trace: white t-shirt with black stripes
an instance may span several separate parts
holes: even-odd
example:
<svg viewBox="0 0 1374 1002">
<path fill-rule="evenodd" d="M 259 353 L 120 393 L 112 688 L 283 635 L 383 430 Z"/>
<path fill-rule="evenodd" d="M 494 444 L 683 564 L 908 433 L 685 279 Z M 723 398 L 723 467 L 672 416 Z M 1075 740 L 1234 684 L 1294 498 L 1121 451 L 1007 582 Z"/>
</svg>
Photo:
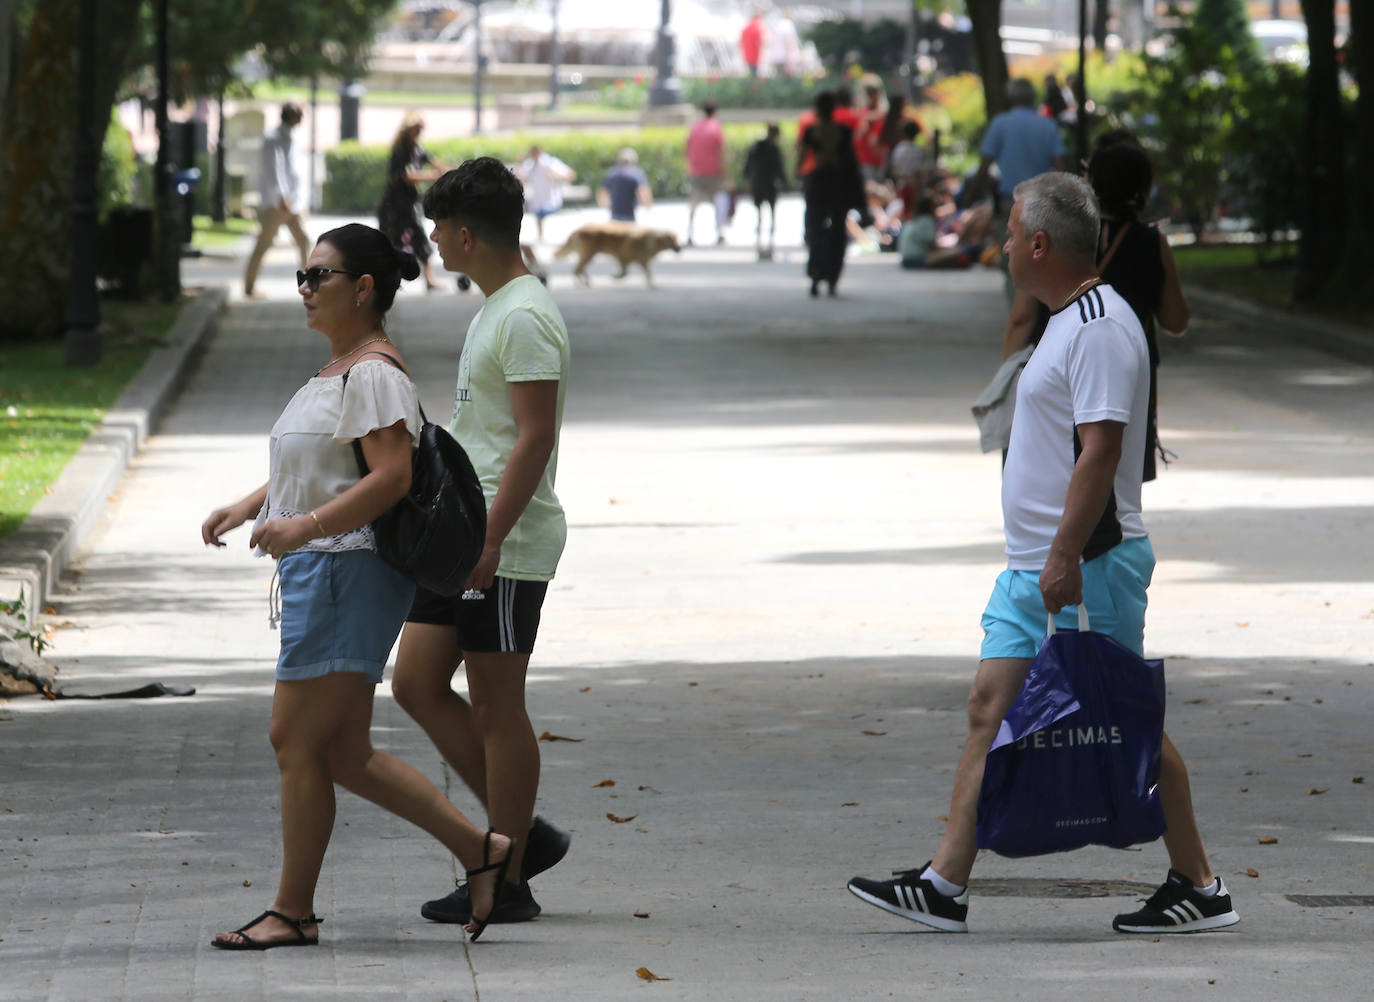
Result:
<svg viewBox="0 0 1374 1002">
<path fill-rule="evenodd" d="M 1147 535 L 1141 516 L 1141 490 L 1148 401 L 1149 365 L 1145 334 L 1131 306 L 1107 284 L 1091 288 L 1053 314 L 1019 381 L 1002 494 L 1008 568 L 1018 570 L 1042 570 L 1063 515 L 1069 484 L 1076 460 L 1075 426 L 1102 421 L 1124 422 L 1123 450 L 1114 481 L 1115 518 L 1123 540 Z"/>
</svg>

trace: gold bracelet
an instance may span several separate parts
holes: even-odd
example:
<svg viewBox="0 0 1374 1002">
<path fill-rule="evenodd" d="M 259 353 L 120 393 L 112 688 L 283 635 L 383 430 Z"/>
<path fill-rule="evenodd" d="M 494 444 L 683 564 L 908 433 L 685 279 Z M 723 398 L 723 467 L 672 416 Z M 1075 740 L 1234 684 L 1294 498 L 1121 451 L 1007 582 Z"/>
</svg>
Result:
<svg viewBox="0 0 1374 1002">
<path fill-rule="evenodd" d="M 308 513 L 317 526 L 321 537 L 325 537 L 327 534 L 314 510 Z"/>
</svg>

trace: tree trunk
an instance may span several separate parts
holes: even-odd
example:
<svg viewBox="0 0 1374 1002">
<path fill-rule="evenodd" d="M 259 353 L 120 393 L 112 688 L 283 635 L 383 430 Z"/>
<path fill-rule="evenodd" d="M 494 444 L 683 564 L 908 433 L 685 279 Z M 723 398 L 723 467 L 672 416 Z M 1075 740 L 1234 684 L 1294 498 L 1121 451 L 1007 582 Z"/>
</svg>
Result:
<svg viewBox="0 0 1374 1002">
<path fill-rule="evenodd" d="M 1108 31 L 1108 24 L 1110 17 L 1110 0 L 1095 0 L 1093 15 L 1093 38 L 1095 47 L 1098 52 L 1105 55 L 1107 51 L 1106 46 Z"/>
<path fill-rule="evenodd" d="M 4 137 L 6 112 L 18 48 L 16 15 L 17 0 L 0 0 L 0 137 Z"/>
<path fill-rule="evenodd" d="M 36 10 L 17 64 L 5 117 L 6 128 L 0 139 L 0 231 L 7 235 L 0 245 L 0 340 L 30 341 L 59 336 L 63 329 L 70 262 L 76 116 L 75 95 L 78 0 L 45 0 Z M 124 60 L 138 26 L 139 0 L 108 0 L 97 7 L 97 91 L 94 116 L 96 149 L 102 144 Z"/>
<path fill-rule="evenodd" d="M 988 120 L 1007 107 L 1006 90 L 1008 72 L 1000 35 L 1001 13 L 1001 0 L 965 0 L 971 24 L 977 67 L 982 79 L 985 98 L 986 113 Z"/>
<path fill-rule="evenodd" d="M 1350 5 L 1350 33 L 1348 48 L 1358 88 L 1356 112 L 1354 177 L 1362 181 L 1353 186 L 1352 225 L 1349 229 L 1343 264 L 1343 283 L 1350 302 L 1367 307 L 1374 306 L 1374 291 L 1368 279 L 1374 266 L 1374 254 L 1369 245 L 1370 235 L 1374 233 L 1374 188 L 1368 181 L 1374 174 L 1374 12 L 1368 4 L 1355 2 Z"/>
<path fill-rule="evenodd" d="M 1345 244 L 1345 174 L 1338 72 L 1334 40 L 1335 24 L 1333 0 L 1301 0 L 1309 38 L 1306 155 L 1303 165 L 1303 213 L 1294 298 L 1299 301 L 1316 300 L 1335 273 Z"/>
</svg>

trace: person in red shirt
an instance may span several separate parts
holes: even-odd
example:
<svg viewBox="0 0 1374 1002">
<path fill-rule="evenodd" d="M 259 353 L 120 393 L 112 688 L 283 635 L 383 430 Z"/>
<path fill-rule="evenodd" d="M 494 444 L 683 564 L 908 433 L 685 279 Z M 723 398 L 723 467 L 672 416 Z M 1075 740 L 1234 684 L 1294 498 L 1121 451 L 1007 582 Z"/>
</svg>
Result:
<svg viewBox="0 0 1374 1002">
<path fill-rule="evenodd" d="M 749 70 L 750 77 L 758 78 L 761 55 L 766 30 L 760 9 L 755 8 L 751 17 L 741 32 L 740 45 L 744 60 Z"/>
<path fill-rule="evenodd" d="M 686 156 L 689 190 L 689 218 L 686 244 L 693 245 L 695 211 L 701 203 L 713 204 L 717 193 L 723 189 L 725 180 L 724 139 L 722 128 L 716 116 L 717 107 L 714 101 L 705 101 L 702 107 L 703 117 L 693 125 L 686 142 Z M 724 237 L 717 217 L 717 244 L 724 243 Z"/>
</svg>

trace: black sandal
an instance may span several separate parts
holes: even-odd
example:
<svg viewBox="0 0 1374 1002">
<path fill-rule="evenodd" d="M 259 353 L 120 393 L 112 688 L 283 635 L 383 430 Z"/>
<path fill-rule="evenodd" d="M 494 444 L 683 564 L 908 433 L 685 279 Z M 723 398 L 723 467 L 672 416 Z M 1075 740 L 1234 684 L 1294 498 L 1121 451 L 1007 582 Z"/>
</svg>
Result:
<svg viewBox="0 0 1374 1002">
<path fill-rule="evenodd" d="M 478 927 L 468 935 L 474 943 L 486 928 L 500 903 L 506 884 L 506 876 L 513 851 L 518 841 L 514 836 L 510 838 L 506 855 L 499 863 L 490 863 L 490 842 L 493 832 L 489 829 L 484 837 L 483 865 L 477 868 L 465 871 L 470 895 L 472 877 L 495 870 L 496 874 L 492 903 L 485 918 L 479 918 L 473 913 L 471 920 Z"/>
<path fill-rule="evenodd" d="M 293 919 L 270 908 L 237 930 L 233 930 L 232 934 L 241 937 L 241 941 L 233 941 L 214 939 L 210 942 L 213 947 L 228 950 L 242 950 L 263 951 L 277 947 L 315 946 L 319 944 L 318 933 L 315 939 L 308 938 L 301 928 L 307 924 L 322 924 L 324 920 L 312 914 L 298 919 Z M 297 939 L 260 943 L 246 936 L 246 931 L 269 917 L 274 917 L 290 925 L 296 933 Z"/>
</svg>

